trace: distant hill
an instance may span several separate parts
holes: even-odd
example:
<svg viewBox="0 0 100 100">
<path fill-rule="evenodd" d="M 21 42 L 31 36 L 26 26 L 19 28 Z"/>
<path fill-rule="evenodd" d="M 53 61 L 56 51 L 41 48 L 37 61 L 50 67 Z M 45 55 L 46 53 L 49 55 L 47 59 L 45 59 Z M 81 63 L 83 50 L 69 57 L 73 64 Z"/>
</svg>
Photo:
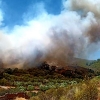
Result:
<svg viewBox="0 0 100 100">
<path fill-rule="evenodd" d="M 98 72 L 100 72 L 100 59 L 98 59 L 90 63 L 87 63 L 88 67 Z"/>
<path fill-rule="evenodd" d="M 94 60 L 89 60 L 77 58 L 75 58 L 73 64 L 74 65 L 80 66 L 85 68 L 89 68 L 95 71 L 96 71 L 100 72 L 100 59 Z"/>
</svg>

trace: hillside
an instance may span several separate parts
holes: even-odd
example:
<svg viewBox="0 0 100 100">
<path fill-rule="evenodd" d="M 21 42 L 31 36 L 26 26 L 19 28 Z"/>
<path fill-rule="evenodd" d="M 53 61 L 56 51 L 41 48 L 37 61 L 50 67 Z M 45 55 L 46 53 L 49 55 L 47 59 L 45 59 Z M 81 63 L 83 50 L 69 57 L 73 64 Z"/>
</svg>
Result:
<svg viewBox="0 0 100 100">
<path fill-rule="evenodd" d="M 91 69 L 95 71 L 100 72 L 100 59 L 94 60 L 90 60 L 84 59 L 76 58 L 72 61 L 72 65 L 76 66 L 74 65 L 81 66 L 82 67 Z"/>
<path fill-rule="evenodd" d="M 89 68 L 95 71 L 100 72 L 100 59 L 94 60 L 88 60 L 82 59 L 78 59 L 76 62 L 76 64 L 82 67 Z"/>
<path fill-rule="evenodd" d="M 49 94 L 47 93 L 49 90 L 50 96 L 58 97 L 57 98 L 56 100 L 67 100 L 69 99 L 59 99 L 59 92 L 61 97 L 64 95 L 69 98 L 69 96 L 64 94 L 69 94 L 70 91 L 71 93 L 71 98 L 70 100 L 73 100 L 72 97 L 75 98 L 76 98 L 75 100 L 81 100 L 83 99 L 76 99 L 79 98 L 79 97 L 83 98 L 87 98 L 83 100 L 89 100 L 88 98 L 96 97 L 97 97 L 98 91 L 97 93 L 96 83 L 91 81 L 95 75 L 96 75 L 94 71 L 88 68 L 86 68 L 76 65 L 75 66 L 73 62 L 73 65 L 67 65 L 63 67 L 59 66 L 52 66 L 47 63 L 48 62 L 44 62 L 38 65 L 39 66 L 34 67 L 30 65 L 30 66 L 28 65 L 31 63 L 26 63 L 28 64 L 26 65 L 30 67 L 27 67 L 23 68 L 24 69 L 12 68 L 4 68 L 3 71 L 0 72 L 0 85 L 3 86 L 8 86 L 13 87 L 15 88 L 3 89 L 0 92 L 0 96 L 3 97 L 4 97 L 4 95 L 8 93 L 9 94 L 14 93 L 12 94 L 21 93 L 19 92 L 23 93 L 25 92 L 31 98 L 28 100 L 35 100 L 36 97 L 44 98 L 39 96 L 43 94 L 45 99 Z M 87 60 L 81 60 L 81 64 L 89 66 L 87 63 Z M 80 96 L 76 97 L 77 93 L 79 91 L 81 92 L 78 93 L 79 95 Z M 89 95 L 84 97 L 84 93 Z M 77 65 L 80 60 L 78 58 L 77 63 Z M 92 95 L 90 90 L 92 90 L 93 94 Z M 77 92 L 76 88 L 77 89 L 79 90 Z M 65 91 L 65 93 L 63 92 L 61 91 Z M 51 94 L 52 92 L 53 94 L 52 96 Z M 98 99 L 93 99 L 95 100 L 97 100 Z M 48 99 L 46 99 L 46 100 L 50 100 Z M 93 100 L 91 98 L 90 100 Z M 55 92 L 58 91 L 57 93 Z M 39 99 L 42 100 L 44 99 Z M 54 95 L 55 94 L 57 95 Z"/>
<path fill-rule="evenodd" d="M 98 60 L 92 62 L 88 64 L 89 68 L 91 68 L 96 71 L 99 72 L 100 72 L 100 59 L 96 59 Z"/>
</svg>

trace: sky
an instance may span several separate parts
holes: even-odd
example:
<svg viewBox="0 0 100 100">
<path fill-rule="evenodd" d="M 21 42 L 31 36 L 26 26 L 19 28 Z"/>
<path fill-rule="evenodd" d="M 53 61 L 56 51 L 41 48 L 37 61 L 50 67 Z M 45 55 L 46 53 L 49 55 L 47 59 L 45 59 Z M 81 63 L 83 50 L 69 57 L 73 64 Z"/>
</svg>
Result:
<svg viewBox="0 0 100 100">
<path fill-rule="evenodd" d="M 43 56 L 45 59 L 50 57 L 52 58 L 55 53 L 55 59 L 59 61 L 59 59 L 56 59 L 61 56 L 64 58 L 70 58 L 70 56 L 89 59 L 96 59 L 100 58 L 100 46 L 99 48 L 100 42 L 100 32 L 99 28 L 94 31 L 96 27 L 97 23 L 99 19 L 98 17 L 99 15 L 97 8 L 92 9 L 92 7 L 97 7 L 94 5 L 99 4 L 100 4 L 100 2 L 97 0 L 94 3 L 94 0 L 83 1 L 81 0 L 79 4 L 77 0 L 0 0 L 0 47 L 2 52 L 12 50 L 10 49 L 20 48 L 25 55 L 31 55 L 30 52 L 34 52 L 34 59 L 35 59 L 37 52 L 42 52 Z M 92 5 L 88 5 L 87 3 L 88 2 Z M 17 52 L 19 52 L 18 49 Z M 85 12 L 84 10 L 85 7 Z"/>
<path fill-rule="evenodd" d="M 23 22 L 23 18 L 25 13 L 30 13 L 31 15 L 29 16 L 34 17 L 35 17 L 37 12 L 36 13 L 36 9 L 35 7 L 37 3 L 41 3 L 43 2 L 45 6 L 46 11 L 50 14 L 55 14 L 55 15 L 60 13 L 62 8 L 61 5 L 62 7 L 62 0 L 54 0 L 56 1 L 52 0 L 2 0 L 1 8 L 3 9 L 4 17 L 4 18 L 3 22 L 5 26 L 8 25 L 6 26 L 12 27 L 16 24 L 21 25 Z M 30 11 L 31 9 L 31 13 Z"/>
</svg>

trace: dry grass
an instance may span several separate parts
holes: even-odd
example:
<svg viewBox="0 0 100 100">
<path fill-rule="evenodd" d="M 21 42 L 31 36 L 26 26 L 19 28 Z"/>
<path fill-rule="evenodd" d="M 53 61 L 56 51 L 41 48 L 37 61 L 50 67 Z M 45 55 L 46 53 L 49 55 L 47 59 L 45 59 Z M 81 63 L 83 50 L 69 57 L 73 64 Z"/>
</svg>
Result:
<svg viewBox="0 0 100 100">
<path fill-rule="evenodd" d="M 67 87 L 55 89 L 51 89 L 46 91 L 46 92 L 39 95 L 31 98 L 30 100 L 97 100 L 98 96 L 97 83 L 95 80 L 90 80 L 92 81 L 89 80 L 87 81 L 85 81 L 76 85 L 74 85 Z"/>
</svg>

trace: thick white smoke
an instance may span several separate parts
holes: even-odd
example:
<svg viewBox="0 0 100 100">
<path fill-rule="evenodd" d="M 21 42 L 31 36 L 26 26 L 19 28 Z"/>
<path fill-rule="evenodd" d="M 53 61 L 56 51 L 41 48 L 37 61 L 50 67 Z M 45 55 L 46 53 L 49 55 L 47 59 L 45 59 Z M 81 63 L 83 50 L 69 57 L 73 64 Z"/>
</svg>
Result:
<svg viewBox="0 0 100 100">
<path fill-rule="evenodd" d="M 74 57 L 85 58 L 89 57 L 92 53 L 99 49 L 100 49 L 98 45 L 100 44 L 100 16 L 99 18 L 100 12 L 100 1 L 98 0 L 63 0 L 63 9 L 59 15 L 54 15 L 48 14 L 44 8 L 43 2 L 41 5 L 43 6 L 38 7 L 40 4 L 35 7 L 41 10 L 36 10 L 40 12 L 38 14 L 37 12 L 37 17 L 33 18 L 30 17 L 28 20 L 24 18 L 24 21 L 25 21 L 23 25 L 16 25 L 10 30 L 7 28 L 3 28 L 1 29 L 0 38 L 0 50 L 2 55 L 1 57 L 6 66 L 10 64 L 16 63 L 15 62 L 15 60 L 18 64 L 19 67 L 20 65 L 18 63 L 30 58 L 33 63 L 34 64 L 38 64 L 37 63 L 45 60 L 49 62 L 56 63 L 62 65 L 64 65 L 71 61 Z M 1 22 L 3 18 L 1 17 L 0 16 L 1 21 L 0 22 Z M 23 14 L 28 16 L 26 18 L 29 16 L 27 14 Z"/>
</svg>

